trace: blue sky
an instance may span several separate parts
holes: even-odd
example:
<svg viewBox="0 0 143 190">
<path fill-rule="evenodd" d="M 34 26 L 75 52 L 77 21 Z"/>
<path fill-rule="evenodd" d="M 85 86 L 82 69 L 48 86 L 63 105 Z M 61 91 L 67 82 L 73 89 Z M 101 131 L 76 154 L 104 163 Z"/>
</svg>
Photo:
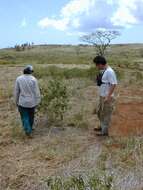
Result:
<svg viewBox="0 0 143 190">
<path fill-rule="evenodd" d="M 114 30 L 119 29 L 122 34 L 114 43 L 143 43 L 143 0 L 76 0 L 42 0 L 38 1 L 34 0 L 14 0 L 10 2 L 10 0 L 0 0 L 0 21 L 1 25 L 0 34 L 0 48 L 7 47 L 26 42 L 33 42 L 36 44 L 44 43 L 57 44 L 74 44 L 79 43 L 79 36 L 85 33 L 89 33 L 101 28 L 110 29 Z"/>
</svg>

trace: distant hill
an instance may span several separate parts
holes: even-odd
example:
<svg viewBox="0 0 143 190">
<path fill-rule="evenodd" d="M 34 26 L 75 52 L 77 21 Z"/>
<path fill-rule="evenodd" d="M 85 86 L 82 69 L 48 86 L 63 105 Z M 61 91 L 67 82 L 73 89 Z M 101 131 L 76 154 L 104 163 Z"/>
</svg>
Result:
<svg viewBox="0 0 143 190">
<path fill-rule="evenodd" d="M 1 49 L 0 52 L 0 65 L 4 65 L 9 64 L 11 65 L 16 64 L 23 64 L 21 65 L 30 64 L 91 64 L 92 62 L 93 57 L 96 56 L 95 48 L 93 46 L 83 45 L 76 45 L 78 46 L 70 45 L 46 45 L 42 44 L 44 45 L 36 45 L 31 49 L 27 49 L 24 51 L 16 51 L 16 50 L 12 48 L 6 49 Z M 143 44 L 114 44 L 108 49 L 107 54 L 107 58 L 111 64 L 124 64 L 128 62 L 128 65 L 132 65 L 135 63 L 143 63 Z"/>
</svg>

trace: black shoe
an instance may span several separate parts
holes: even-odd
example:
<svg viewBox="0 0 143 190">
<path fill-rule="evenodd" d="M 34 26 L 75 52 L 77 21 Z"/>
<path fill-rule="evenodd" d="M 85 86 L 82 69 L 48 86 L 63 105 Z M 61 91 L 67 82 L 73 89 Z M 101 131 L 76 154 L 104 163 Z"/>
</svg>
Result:
<svg viewBox="0 0 143 190">
<path fill-rule="evenodd" d="M 33 137 L 32 134 L 26 133 L 24 134 L 30 139 L 34 138 Z"/>
<path fill-rule="evenodd" d="M 94 131 L 99 132 L 103 131 L 102 130 L 102 128 L 94 128 Z"/>
</svg>

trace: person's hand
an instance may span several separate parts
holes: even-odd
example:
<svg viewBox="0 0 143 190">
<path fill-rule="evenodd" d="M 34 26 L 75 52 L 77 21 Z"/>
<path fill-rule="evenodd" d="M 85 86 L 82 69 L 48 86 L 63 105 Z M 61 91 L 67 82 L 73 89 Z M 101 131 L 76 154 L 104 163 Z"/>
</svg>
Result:
<svg viewBox="0 0 143 190">
<path fill-rule="evenodd" d="M 111 96 L 107 96 L 106 98 L 105 96 L 105 101 L 106 103 L 110 103 L 112 97 Z"/>
</svg>

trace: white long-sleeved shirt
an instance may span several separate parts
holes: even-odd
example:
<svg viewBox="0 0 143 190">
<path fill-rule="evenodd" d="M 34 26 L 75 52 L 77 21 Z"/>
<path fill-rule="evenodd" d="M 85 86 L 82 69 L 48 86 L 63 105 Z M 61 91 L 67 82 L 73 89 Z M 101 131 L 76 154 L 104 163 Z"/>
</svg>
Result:
<svg viewBox="0 0 143 190">
<path fill-rule="evenodd" d="M 16 80 L 14 93 L 15 99 L 16 104 L 23 107 L 27 108 L 31 108 L 35 107 L 40 103 L 41 99 L 40 91 L 39 88 L 37 80 L 34 76 L 30 75 L 20 75 Z"/>
</svg>

